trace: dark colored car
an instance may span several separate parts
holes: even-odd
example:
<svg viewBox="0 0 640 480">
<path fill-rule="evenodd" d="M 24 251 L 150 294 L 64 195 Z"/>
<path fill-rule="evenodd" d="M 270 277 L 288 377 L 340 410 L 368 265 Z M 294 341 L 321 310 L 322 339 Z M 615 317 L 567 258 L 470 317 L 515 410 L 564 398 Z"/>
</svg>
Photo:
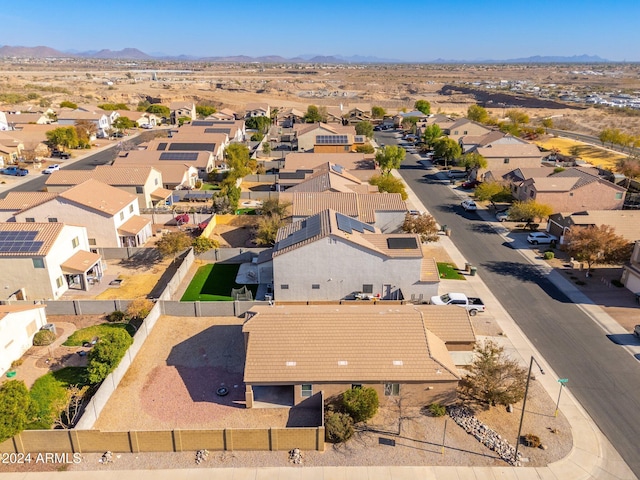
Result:
<svg viewBox="0 0 640 480">
<path fill-rule="evenodd" d="M 477 180 L 468 180 L 470 181 L 466 181 L 461 184 L 461 187 L 465 189 L 472 189 L 478 186 L 481 182 Z"/>
</svg>

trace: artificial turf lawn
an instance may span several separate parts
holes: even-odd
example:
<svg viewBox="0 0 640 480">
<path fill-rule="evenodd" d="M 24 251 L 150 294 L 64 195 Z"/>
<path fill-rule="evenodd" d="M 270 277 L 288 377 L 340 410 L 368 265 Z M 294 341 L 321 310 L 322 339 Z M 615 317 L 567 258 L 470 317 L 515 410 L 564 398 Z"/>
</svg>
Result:
<svg viewBox="0 0 640 480">
<path fill-rule="evenodd" d="M 136 331 L 134 327 L 124 323 L 106 323 L 87 327 L 76 331 L 62 344 L 65 346 L 81 346 L 85 342 L 91 342 L 93 338 L 97 337 L 99 338 L 105 336 L 105 334 L 116 329 L 120 329 L 124 328 L 132 337 Z"/>
<path fill-rule="evenodd" d="M 465 280 L 465 277 L 459 273 L 455 267 L 449 263 L 442 262 L 438 262 L 437 265 L 440 278 L 454 280 Z"/>
<path fill-rule="evenodd" d="M 198 269 L 180 301 L 233 301 L 231 294 L 232 288 L 240 288 L 243 286 L 235 283 L 235 281 L 240 265 L 239 264 L 210 264 L 202 266 Z M 251 289 L 254 299 L 257 291 L 257 285 L 247 285 L 247 289 Z"/>
</svg>

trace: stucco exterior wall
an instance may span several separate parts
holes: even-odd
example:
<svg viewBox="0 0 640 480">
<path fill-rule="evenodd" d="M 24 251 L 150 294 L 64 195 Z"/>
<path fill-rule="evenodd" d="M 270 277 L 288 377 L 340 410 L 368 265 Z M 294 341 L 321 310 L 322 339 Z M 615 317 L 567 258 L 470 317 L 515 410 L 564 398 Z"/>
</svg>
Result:
<svg viewBox="0 0 640 480">
<path fill-rule="evenodd" d="M 10 369 L 12 362 L 20 358 L 32 345 L 33 337 L 41 327 L 47 323 L 44 305 L 25 311 L 8 313 L 4 318 L 0 319 L 0 376 Z"/>
</svg>

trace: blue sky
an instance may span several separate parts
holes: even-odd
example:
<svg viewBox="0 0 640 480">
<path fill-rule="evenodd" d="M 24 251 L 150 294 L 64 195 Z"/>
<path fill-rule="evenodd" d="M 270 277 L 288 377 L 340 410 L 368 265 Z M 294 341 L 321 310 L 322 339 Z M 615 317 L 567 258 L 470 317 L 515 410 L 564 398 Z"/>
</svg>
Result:
<svg viewBox="0 0 640 480">
<path fill-rule="evenodd" d="M 48 46 L 61 50 L 88 50 L 137 48 L 146 53 L 162 52 L 171 55 L 219 56 L 236 55 L 280 55 L 288 58 L 303 54 L 372 56 L 410 61 L 427 61 L 439 58 L 458 60 L 506 59 L 543 55 L 565 56 L 587 54 L 618 61 L 640 61 L 640 0 L 615 0 L 606 3 L 587 0 L 538 0 L 534 2 L 466 0 L 344 1 L 326 0 L 322 2 L 290 1 L 244 1 L 188 0 L 184 1 L 140 0 L 97 2 L 70 0 L 23 0 L 8 3 L 0 12 L 0 45 Z"/>
</svg>

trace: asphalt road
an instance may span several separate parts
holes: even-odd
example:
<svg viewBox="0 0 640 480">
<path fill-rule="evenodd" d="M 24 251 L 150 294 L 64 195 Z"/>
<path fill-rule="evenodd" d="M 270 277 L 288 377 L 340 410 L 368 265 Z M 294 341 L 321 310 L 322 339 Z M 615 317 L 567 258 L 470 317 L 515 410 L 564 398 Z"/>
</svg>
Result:
<svg viewBox="0 0 640 480">
<path fill-rule="evenodd" d="M 505 245 L 503 239 L 489 225 L 473 212 L 466 213 L 459 205 L 461 200 L 441 181 L 417 164 L 417 156 L 408 154 L 400 170 L 401 175 L 439 224 L 452 228 L 452 239 L 465 258 L 477 267 L 483 280 L 533 344 L 560 377 L 569 379 L 568 387 L 639 478 L 640 472 L 639 440 L 640 436 L 640 362 L 619 345 L 614 344 L 600 327 L 586 313 L 573 303 L 518 252 Z M 376 134 L 378 143 L 393 144 L 401 141 L 389 131 Z"/>
</svg>

